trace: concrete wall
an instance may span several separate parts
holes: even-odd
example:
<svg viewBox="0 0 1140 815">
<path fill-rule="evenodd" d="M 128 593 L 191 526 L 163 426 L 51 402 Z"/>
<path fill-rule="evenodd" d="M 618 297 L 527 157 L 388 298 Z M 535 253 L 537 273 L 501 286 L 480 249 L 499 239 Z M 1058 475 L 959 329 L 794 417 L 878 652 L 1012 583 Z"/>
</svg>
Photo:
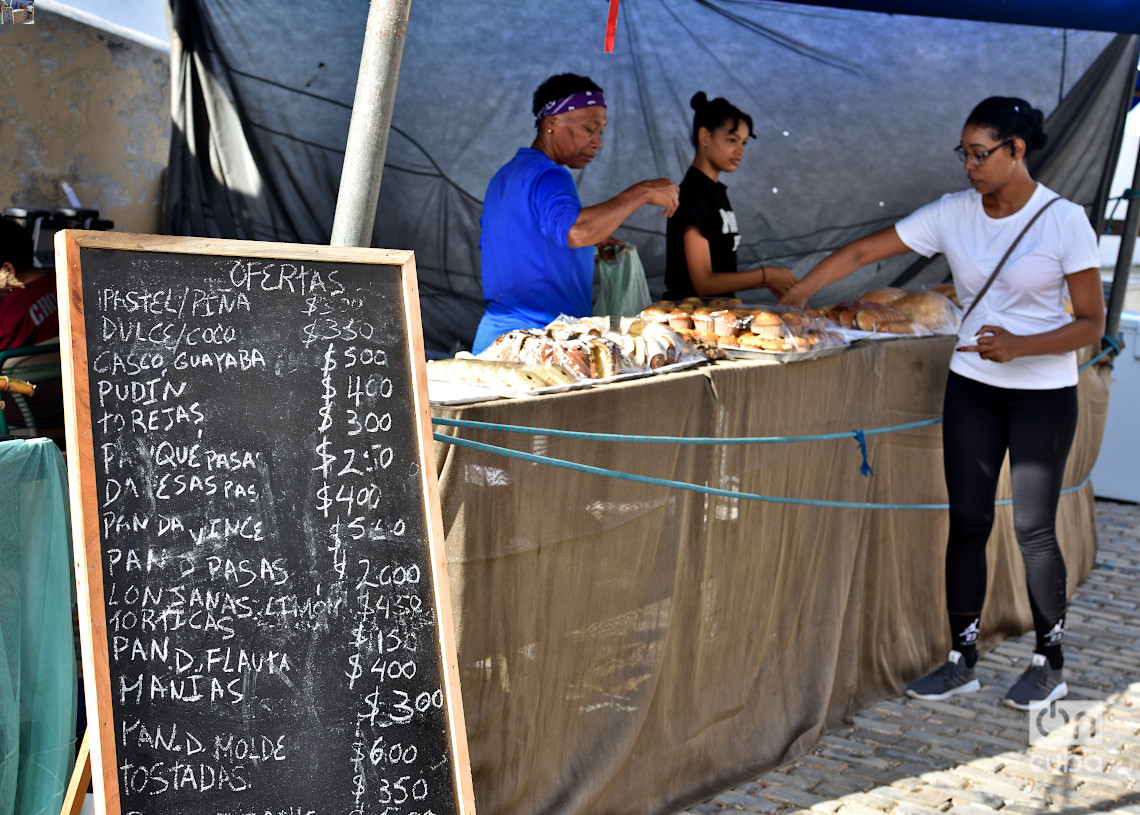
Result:
<svg viewBox="0 0 1140 815">
<path fill-rule="evenodd" d="M 60 183 L 66 181 L 74 189 L 83 207 L 99 209 L 101 217 L 114 221 L 116 231 L 155 233 L 160 232 L 164 173 L 167 163 L 170 137 L 169 50 L 163 43 L 112 25 L 48 0 L 37 0 L 34 25 L 0 27 L 0 207 L 12 206 L 49 208 L 70 205 Z"/>
</svg>

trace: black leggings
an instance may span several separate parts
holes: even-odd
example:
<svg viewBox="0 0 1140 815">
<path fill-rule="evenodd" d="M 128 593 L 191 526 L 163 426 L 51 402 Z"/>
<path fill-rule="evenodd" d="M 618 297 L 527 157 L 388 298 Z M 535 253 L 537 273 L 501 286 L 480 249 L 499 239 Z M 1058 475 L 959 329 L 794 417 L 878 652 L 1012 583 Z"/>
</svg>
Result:
<svg viewBox="0 0 1140 815">
<path fill-rule="evenodd" d="M 949 613 L 980 615 L 986 589 L 987 574 L 985 550 L 994 519 L 996 487 L 1005 452 L 1009 450 L 1014 530 L 1023 560 L 1034 623 L 1039 635 L 1051 629 L 1064 615 L 1067 599 L 1066 565 L 1055 534 L 1055 520 L 1066 460 L 1075 432 L 1078 406 L 1076 386 L 1046 391 L 996 388 L 950 372 L 946 388 L 943 416 L 944 471 L 949 495 L 950 528 L 946 560 L 947 605 Z"/>
</svg>

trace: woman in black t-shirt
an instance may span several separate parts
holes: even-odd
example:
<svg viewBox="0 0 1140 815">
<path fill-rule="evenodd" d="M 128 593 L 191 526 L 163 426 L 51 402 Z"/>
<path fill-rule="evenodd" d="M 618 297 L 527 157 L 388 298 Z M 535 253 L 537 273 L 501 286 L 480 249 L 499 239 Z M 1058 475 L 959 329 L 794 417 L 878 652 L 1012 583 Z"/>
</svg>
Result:
<svg viewBox="0 0 1140 815">
<path fill-rule="evenodd" d="M 720 172 L 733 172 L 742 159 L 745 143 L 751 136 L 752 119 L 722 97 L 710 102 L 703 90 L 692 97 L 691 104 L 694 110 L 692 142 L 697 151 L 693 162 L 680 186 L 680 204 L 667 225 L 666 299 L 676 300 L 691 296 L 731 296 L 738 290 L 769 288 L 778 298 L 797 281 L 788 268 L 767 265 L 738 272 L 736 252 L 740 239 L 736 219 L 724 185 L 718 181 Z"/>
</svg>

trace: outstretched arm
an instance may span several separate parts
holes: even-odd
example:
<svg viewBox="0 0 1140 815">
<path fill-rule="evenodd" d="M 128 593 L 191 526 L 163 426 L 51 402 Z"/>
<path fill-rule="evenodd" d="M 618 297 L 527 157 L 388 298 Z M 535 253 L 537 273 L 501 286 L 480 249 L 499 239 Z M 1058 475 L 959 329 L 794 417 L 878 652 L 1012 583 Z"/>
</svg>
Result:
<svg viewBox="0 0 1140 815">
<path fill-rule="evenodd" d="M 667 178 L 638 182 L 607 201 L 582 209 L 568 234 L 568 244 L 572 249 L 596 244 L 608 238 L 631 214 L 644 205 L 655 205 L 664 207 L 664 216 L 671 216 L 678 206 L 679 198 L 679 187 Z"/>
<path fill-rule="evenodd" d="M 778 296 L 783 295 L 795 282 L 795 277 L 788 268 L 775 266 L 764 266 L 754 269 L 736 272 L 715 272 L 712 267 L 709 243 L 696 226 L 689 226 L 684 232 L 683 241 L 686 263 L 693 289 L 699 296 L 708 297 L 741 290 L 767 288 Z"/>
<path fill-rule="evenodd" d="M 780 300 L 781 304 L 805 307 L 809 298 L 827 286 L 845 277 L 863 266 L 912 251 L 900 238 L 894 226 L 890 226 L 840 247 L 826 257 L 802 279 L 788 290 Z"/>
</svg>

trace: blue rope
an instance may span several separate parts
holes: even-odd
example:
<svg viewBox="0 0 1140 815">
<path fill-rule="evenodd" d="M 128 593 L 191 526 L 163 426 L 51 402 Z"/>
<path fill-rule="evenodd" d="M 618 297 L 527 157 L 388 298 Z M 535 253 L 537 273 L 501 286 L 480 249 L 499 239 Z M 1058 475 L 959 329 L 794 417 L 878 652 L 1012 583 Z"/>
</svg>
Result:
<svg viewBox="0 0 1140 815">
<path fill-rule="evenodd" d="M 764 444 L 833 440 L 847 438 L 859 439 L 860 435 L 871 435 L 917 428 L 936 424 L 942 421 L 940 417 L 884 428 L 840 432 L 827 434 L 781 437 L 701 437 L 655 436 L 616 434 L 573 431 L 549 428 L 539 428 L 466 420 L 432 417 L 432 424 L 460 428 L 500 431 L 578 440 L 617 442 L 707 445 Z"/>
<path fill-rule="evenodd" d="M 531 427 L 432 416 L 432 424 L 456 428 L 498 431 L 577 440 L 612 442 L 688 445 L 728 445 L 782 443 L 834 440 L 851 437 L 858 443 L 861 455 L 860 474 L 866 477 L 875 475 L 868 459 L 866 436 L 930 426 L 942 422 L 940 417 L 889 427 L 824 434 L 781 437 L 701 437 L 655 436 L 602 433 Z M 433 432 L 433 439 L 441 442 L 527 461 L 603 476 L 727 497 L 778 503 L 835 508 L 883 509 L 948 509 L 948 504 L 880 504 L 789 498 L 738 492 L 610 470 L 509 449 Z M 1078 369 L 1084 370 L 1110 352 L 1119 353 L 1122 338 L 1105 336 L 1104 343 L 1108 346 Z M 1089 481 L 1088 475 L 1079 485 L 1061 491 L 1062 495 L 1079 490 Z M 996 506 L 1012 504 L 1011 498 L 995 501 Z"/>
<path fill-rule="evenodd" d="M 874 472 L 869 464 L 867 456 L 867 448 L 865 434 L 863 430 L 857 430 L 853 432 L 860 449 L 862 458 L 862 462 L 860 468 L 860 473 L 865 477 L 873 476 Z"/>
<path fill-rule="evenodd" d="M 1110 353 L 1114 356 L 1118 355 L 1123 347 L 1123 336 L 1106 336 L 1102 337 L 1102 346 L 1104 346 L 1101 351 L 1087 362 L 1080 366 L 1078 370 L 1081 371 L 1095 363 Z M 1110 361 L 1108 366 L 1112 367 L 1112 362 Z"/>
<path fill-rule="evenodd" d="M 467 429 L 488 430 L 582 440 L 611 442 L 694 445 L 719 445 L 793 443 L 834 440 L 851 437 L 859 443 L 866 464 L 866 447 L 865 436 L 915 429 L 940 423 L 943 419 L 939 417 L 889 427 L 820 434 L 779 437 L 703 437 L 657 436 L 601 433 L 532 427 L 468 420 L 453 419 L 432 416 L 432 424 Z M 1098 354 L 1079 367 L 1079 371 L 1086 369 L 1110 353 L 1118 355 L 1122 348 L 1122 337 L 1104 336 L 1101 343 L 1107 345 Z"/>
<path fill-rule="evenodd" d="M 1105 234 L 1112 234 L 1111 223 L 1115 215 L 1116 209 L 1121 201 L 1130 200 L 1135 200 L 1140 199 L 1140 190 L 1128 188 L 1124 190 L 1120 196 L 1109 198 L 1115 202 L 1106 221 Z"/>
<path fill-rule="evenodd" d="M 811 499 L 801 499 L 746 493 L 605 469 L 597 467 L 504 448 L 433 432 L 436 441 L 525 461 L 553 466 L 601 476 L 731 498 L 782 504 L 797 504 L 818 507 L 864 509 L 933 510 L 949 509 L 947 503 L 899 504 L 848 502 Z M 1087 475 L 1080 484 L 1060 491 L 1062 495 L 1077 491 L 1090 481 Z M 1011 499 L 1002 499 L 995 502 L 996 506 L 1013 504 Z"/>
</svg>

